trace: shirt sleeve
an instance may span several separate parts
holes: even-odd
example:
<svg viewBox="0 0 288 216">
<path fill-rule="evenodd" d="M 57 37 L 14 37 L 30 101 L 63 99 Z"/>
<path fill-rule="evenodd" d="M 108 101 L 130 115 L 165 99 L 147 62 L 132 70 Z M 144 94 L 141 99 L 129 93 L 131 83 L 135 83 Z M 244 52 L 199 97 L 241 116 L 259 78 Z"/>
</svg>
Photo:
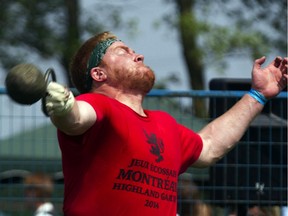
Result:
<svg viewBox="0 0 288 216">
<path fill-rule="evenodd" d="M 97 122 L 101 122 L 105 117 L 107 113 L 110 109 L 109 99 L 107 96 L 99 94 L 91 93 L 85 93 L 87 94 L 82 94 L 76 97 L 76 100 L 79 101 L 84 101 L 88 103 L 92 106 L 95 111 L 97 115 Z"/>
<path fill-rule="evenodd" d="M 180 146 L 181 150 L 181 164 L 180 173 L 185 172 L 185 170 L 195 162 L 199 157 L 201 153 L 203 146 L 202 138 L 195 132 L 192 130 L 180 124 L 178 126 L 181 142 Z"/>
</svg>

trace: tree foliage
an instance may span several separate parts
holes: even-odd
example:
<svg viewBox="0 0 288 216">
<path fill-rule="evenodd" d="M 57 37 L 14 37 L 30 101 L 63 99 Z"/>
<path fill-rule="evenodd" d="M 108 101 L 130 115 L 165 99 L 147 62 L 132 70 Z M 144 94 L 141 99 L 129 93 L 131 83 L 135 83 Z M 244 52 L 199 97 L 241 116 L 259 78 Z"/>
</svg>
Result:
<svg viewBox="0 0 288 216">
<path fill-rule="evenodd" d="M 168 25 L 173 27 L 177 30 L 184 57 L 188 70 L 188 74 L 191 88 L 198 90 L 204 89 L 204 73 L 206 64 L 211 64 L 221 70 L 225 69 L 227 57 L 235 56 L 233 57 L 249 56 L 254 59 L 268 54 L 272 52 L 286 55 L 287 41 L 287 0 L 272 1 L 266 0 L 248 0 L 238 1 L 218 0 L 214 1 L 204 0 L 167 0 L 165 1 L 174 4 L 175 12 L 171 12 L 162 18 Z M 200 117 L 206 116 L 206 111 L 204 102 L 195 98 L 194 108 L 196 115 Z"/>
<path fill-rule="evenodd" d="M 165 0 L 175 5 L 175 12 L 173 17 L 170 13 L 164 16 L 164 21 L 170 26 L 174 27 L 181 34 L 182 31 L 185 35 L 185 29 L 181 29 L 181 19 L 185 20 L 190 29 L 192 29 L 196 37 L 197 46 L 202 50 L 201 58 L 206 57 L 219 57 L 219 55 L 249 55 L 254 58 L 273 51 L 285 55 L 287 51 L 287 0 L 272 1 L 266 0 L 249 0 L 237 1 L 219 0 L 215 1 L 203 0 Z"/>
<path fill-rule="evenodd" d="M 174 5 L 175 10 L 163 17 L 164 21 L 177 30 L 182 47 L 184 59 L 187 65 L 191 88 L 198 90 L 204 88 L 204 73 L 206 64 L 217 66 L 223 69 L 225 65 L 227 56 L 251 56 L 253 59 L 262 55 L 266 55 L 272 52 L 286 55 L 287 41 L 287 0 L 272 1 L 268 0 L 244 0 L 240 1 L 222 0 L 164 0 Z M 20 62 L 26 61 L 29 56 L 37 55 L 45 59 L 56 59 L 68 74 L 69 60 L 85 36 L 97 33 L 103 29 L 122 27 L 126 28 L 135 27 L 133 20 L 123 21 L 120 14 L 124 7 L 127 7 L 127 2 L 123 0 L 117 3 L 113 3 L 97 1 L 91 13 L 83 11 L 78 0 L 2 0 L 0 10 L 0 50 L 1 66 L 8 69 Z M 205 115 L 205 106 L 197 101 L 195 111 L 200 116 Z"/>
<path fill-rule="evenodd" d="M 136 24 L 132 22 L 123 22 L 120 15 L 121 7 L 112 5 L 108 3 L 98 3 L 94 7 L 93 13 L 85 13 L 80 6 L 80 0 L 61 0 L 57 1 L 53 0 L 2 0 L 0 10 L 0 49 L 1 67 L 8 69 L 21 62 L 26 62 L 28 57 L 35 55 L 45 59 L 50 59 L 57 60 L 62 66 L 68 77 L 68 73 L 70 60 L 75 51 L 82 42 L 82 38 L 88 35 L 95 34 L 103 30 L 103 28 L 115 28 L 120 27 L 128 28 Z"/>
</svg>

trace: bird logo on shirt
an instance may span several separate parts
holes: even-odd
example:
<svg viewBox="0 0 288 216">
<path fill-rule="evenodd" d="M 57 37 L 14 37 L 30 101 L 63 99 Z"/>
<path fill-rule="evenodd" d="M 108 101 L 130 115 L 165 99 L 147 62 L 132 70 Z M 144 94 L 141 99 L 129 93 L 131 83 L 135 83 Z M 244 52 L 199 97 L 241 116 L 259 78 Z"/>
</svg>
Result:
<svg viewBox="0 0 288 216">
<path fill-rule="evenodd" d="M 147 143 L 151 145 L 150 152 L 151 153 L 156 156 L 157 156 L 156 162 L 158 163 L 162 161 L 164 159 L 162 155 L 161 155 L 164 151 L 164 144 L 161 138 L 157 138 L 156 134 L 152 133 L 148 134 L 145 130 L 144 132 L 147 138 Z"/>
</svg>

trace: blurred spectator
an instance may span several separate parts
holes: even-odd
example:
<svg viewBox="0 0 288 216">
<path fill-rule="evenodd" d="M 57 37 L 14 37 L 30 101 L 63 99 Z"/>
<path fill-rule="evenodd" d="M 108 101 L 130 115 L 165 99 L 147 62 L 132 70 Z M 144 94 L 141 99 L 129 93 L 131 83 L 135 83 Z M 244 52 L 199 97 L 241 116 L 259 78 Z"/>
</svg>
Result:
<svg viewBox="0 0 288 216">
<path fill-rule="evenodd" d="M 212 211 L 210 206 L 206 204 L 202 201 L 200 192 L 192 177 L 192 174 L 188 173 L 184 173 L 179 176 L 178 191 L 178 200 L 177 211 L 178 215 L 183 216 L 210 216 L 212 215 Z"/>
<path fill-rule="evenodd" d="M 54 216 L 55 214 L 55 210 L 54 205 L 50 202 L 54 187 L 53 181 L 51 177 L 49 175 L 41 173 L 33 173 L 35 174 L 30 174 L 25 177 L 24 182 L 24 190 L 27 206 L 30 210 L 34 211 L 34 216 Z"/>
<path fill-rule="evenodd" d="M 281 211 L 279 207 L 277 206 L 268 207 L 260 206 L 250 206 L 252 207 L 248 208 L 247 216 L 279 216 L 281 215 L 280 211 Z"/>
</svg>

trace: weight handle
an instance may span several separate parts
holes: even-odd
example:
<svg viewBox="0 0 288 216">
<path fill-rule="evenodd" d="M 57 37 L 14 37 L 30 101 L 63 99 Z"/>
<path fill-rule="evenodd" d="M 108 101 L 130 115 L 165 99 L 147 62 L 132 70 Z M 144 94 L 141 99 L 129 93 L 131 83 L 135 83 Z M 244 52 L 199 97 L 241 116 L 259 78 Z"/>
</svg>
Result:
<svg viewBox="0 0 288 216">
<path fill-rule="evenodd" d="M 56 82 L 56 76 L 55 72 L 53 68 L 48 68 L 46 72 L 45 73 L 44 78 L 46 86 L 46 90 L 47 88 L 47 87 L 50 81 L 49 80 L 51 80 L 51 81 Z M 44 97 L 42 97 L 42 110 L 44 114 L 48 117 L 49 117 L 49 115 L 46 108 L 46 97 L 48 93 L 47 94 L 47 90 Z"/>
</svg>

